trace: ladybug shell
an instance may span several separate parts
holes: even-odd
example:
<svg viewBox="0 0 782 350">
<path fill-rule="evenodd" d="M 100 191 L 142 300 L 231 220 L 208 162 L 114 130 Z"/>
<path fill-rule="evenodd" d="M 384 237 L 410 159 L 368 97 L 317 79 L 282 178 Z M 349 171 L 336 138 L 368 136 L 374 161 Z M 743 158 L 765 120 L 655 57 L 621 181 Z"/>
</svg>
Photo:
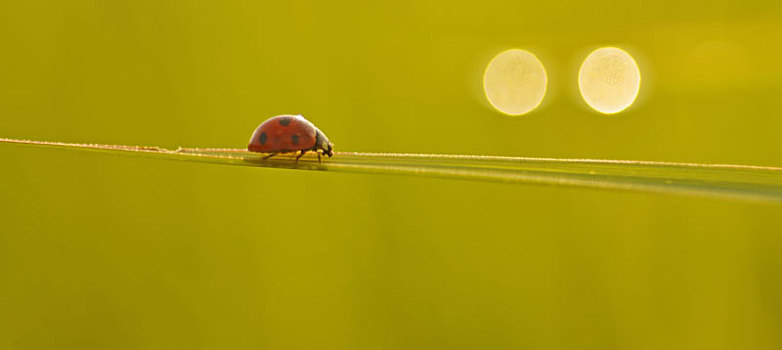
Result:
<svg viewBox="0 0 782 350">
<path fill-rule="evenodd" d="M 248 147 L 249 151 L 266 153 L 279 152 L 280 153 L 314 149 L 316 144 L 316 126 L 299 115 L 279 115 L 271 118 L 260 124 L 253 134 Z"/>
</svg>

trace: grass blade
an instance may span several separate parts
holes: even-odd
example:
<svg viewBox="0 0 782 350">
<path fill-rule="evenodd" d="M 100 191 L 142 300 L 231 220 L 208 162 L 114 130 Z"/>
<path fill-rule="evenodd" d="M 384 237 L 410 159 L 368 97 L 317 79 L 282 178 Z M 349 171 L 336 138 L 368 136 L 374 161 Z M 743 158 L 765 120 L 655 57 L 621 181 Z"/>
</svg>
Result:
<svg viewBox="0 0 782 350">
<path fill-rule="evenodd" d="M 316 155 L 307 154 L 298 162 L 294 162 L 292 157 L 280 156 L 267 160 L 262 159 L 263 155 L 239 149 L 213 149 L 183 148 L 172 150 L 155 147 L 67 143 L 0 138 L 0 143 L 49 148 L 89 151 L 131 156 L 138 156 L 183 161 L 248 166 L 374 174 L 390 174 L 497 182 L 573 186 L 604 189 L 686 194 L 717 197 L 765 201 L 782 202 L 782 168 L 756 166 L 655 162 L 616 160 L 568 159 L 460 155 L 339 152 L 333 157 L 318 164 Z"/>
</svg>

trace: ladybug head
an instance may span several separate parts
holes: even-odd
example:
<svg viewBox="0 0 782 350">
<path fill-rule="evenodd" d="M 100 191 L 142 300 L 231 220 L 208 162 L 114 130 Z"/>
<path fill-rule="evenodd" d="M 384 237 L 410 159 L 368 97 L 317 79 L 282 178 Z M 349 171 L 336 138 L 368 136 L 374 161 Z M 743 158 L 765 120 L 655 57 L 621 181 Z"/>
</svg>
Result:
<svg viewBox="0 0 782 350">
<path fill-rule="evenodd" d="M 324 155 L 328 155 L 330 157 L 334 156 L 333 155 L 333 144 L 330 142 L 329 142 L 326 149 L 323 150 Z"/>
<path fill-rule="evenodd" d="M 327 155 L 332 158 L 333 154 L 333 145 L 323 133 L 318 129 L 316 129 L 316 141 L 315 150 L 322 150 L 323 155 Z"/>
</svg>

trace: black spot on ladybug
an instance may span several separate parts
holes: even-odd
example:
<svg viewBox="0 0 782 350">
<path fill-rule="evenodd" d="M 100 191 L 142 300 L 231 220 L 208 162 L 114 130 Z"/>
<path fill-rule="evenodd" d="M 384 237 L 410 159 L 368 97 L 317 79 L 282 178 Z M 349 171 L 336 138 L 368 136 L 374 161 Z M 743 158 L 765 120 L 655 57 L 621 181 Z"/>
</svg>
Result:
<svg viewBox="0 0 782 350">
<path fill-rule="evenodd" d="M 299 136 L 295 134 L 294 133 L 291 137 L 292 142 L 294 145 L 298 145 L 299 143 Z"/>
<path fill-rule="evenodd" d="M 259 141 L 261 145 L 265 144 L 265 143 L 267 140 L 267 134 L 264 132 L 262 132 L 259 137 Z"/>
<path fill-rule="evenodd" d="M 290 124 L 291 118 L 287 117 L 283 117 L 279 119 L 279 124 L 283 126 L 286 126 Z"/>
</svg>

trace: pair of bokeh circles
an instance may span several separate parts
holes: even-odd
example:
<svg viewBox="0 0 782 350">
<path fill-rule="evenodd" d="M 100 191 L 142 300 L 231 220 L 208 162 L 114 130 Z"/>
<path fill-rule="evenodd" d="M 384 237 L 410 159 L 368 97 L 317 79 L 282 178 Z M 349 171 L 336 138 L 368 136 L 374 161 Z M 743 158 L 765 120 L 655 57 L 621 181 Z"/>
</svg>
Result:
<svg viewBox="0 0 782 350">
<path fill-rule="evenodd" d="M 527 114 L 539 107 L 545 96 L 548 82 L 548 77 L 542 62 L 531 52 L 519 49 L 512 49 L 500 53 L 491 60 L 484 73 L 484 91 L 488 100 L 495 109 L 505 114 L 515 116 Z M 615 114 L 621 112 L 631 106 L 637 97 L 640 86 L 640 70 L 636 62 L 630 54 L 623 50 L 615 47 L 604 47 L 591 52 L 583 61 L 578 74 L 578 84 L 581 96 L 588 106 L 598 112 L 605 114 Z"/>
</svg>

